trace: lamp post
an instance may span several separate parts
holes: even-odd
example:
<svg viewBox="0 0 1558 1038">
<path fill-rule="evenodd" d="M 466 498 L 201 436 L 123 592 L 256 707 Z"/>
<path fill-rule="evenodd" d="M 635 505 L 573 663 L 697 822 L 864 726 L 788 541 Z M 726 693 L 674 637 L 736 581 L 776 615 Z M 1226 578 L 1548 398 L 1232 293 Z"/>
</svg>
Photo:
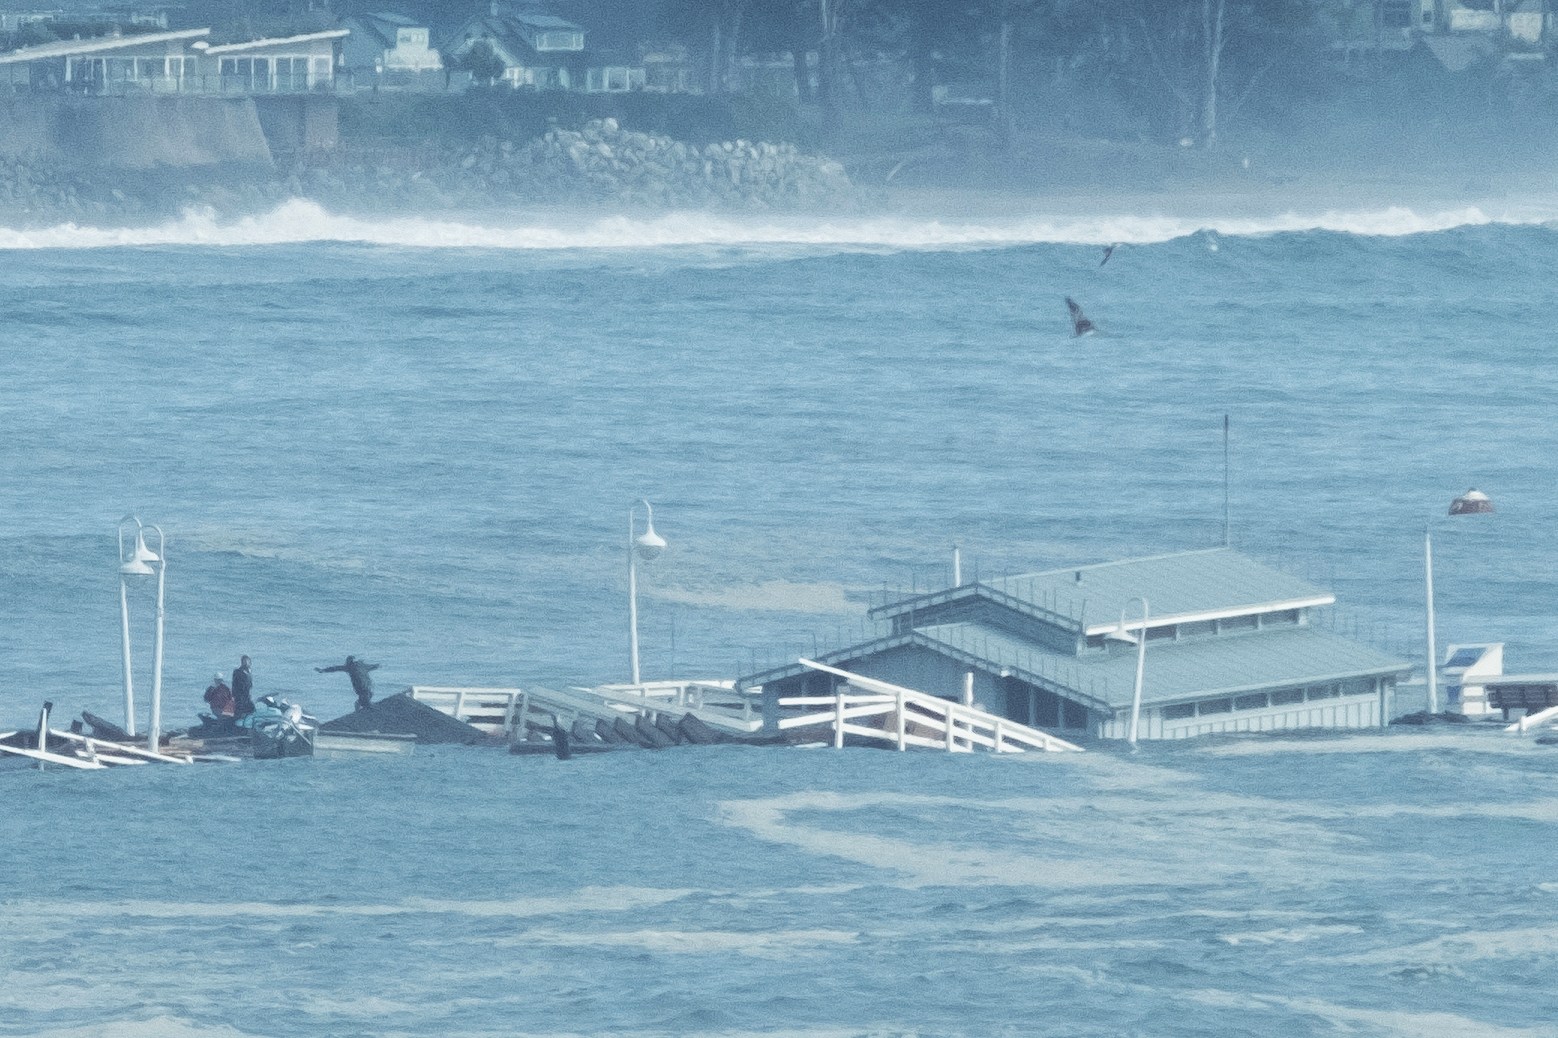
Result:
<svg viewBox="0 0 1558 1038">
<path fill-rule="evenodd" d="M 647 561 L 655 558 L 666 548 L 667 542 L 654 531 L 652 520 L 652 505 L 645 499 L 640 499 L 630 507 L 628 536 L 629 614 L 631 676 L 632 684 L 636 686 L 640 684 L 637 611 L 636 562 L 641 557 Z M 646 514 L 645 529 L 642 534 L 636 534 L 635 515 L 638 505 L 643 505 Z"/>
<path fill-rule="evenodd" d="M 1438 714 L 1438 707 L 1436 626 L 1434 601 L 1431 529 L 1425 525 L 1424 544 L 1428 714 Z M 1491 513 L 1495 510 L 1490 498 L 1485 494 L 1475 489 L 1471 489 L 1451 502 L 1448 512 L 1450 516 Z"/>
<path fill-rule="evenodd" d="M 155 751 L 160 731 L 161 680 L 163 651 L 165 568 L 163 531 L 157 526 L 145 527 L 136 516 L 125 516 L 118 524 L 122 656 L 125 705 L 125 732 L 131 736 L 135 736 L 135 719 L 132 660 L 128 603 L 128 584 L 132 576 L 158 576 L 152 698 L 149 738 L 153 740 L 149 745 Z M 156 532 L 158 543 L 157 551 L 149 550 L 144 536 L 148 528 Z M 134 531 L 133 540 L 127 552 L 124 535 L 132 523 Z"/>
<path fill-rule="evenodd" d="M 1139 716 L 1143 692 L 1145 652 L 1147 637 L 1147 624 L 1150 613 L 1148 601 L 1145 597 L 1135 596 L 1127 601 L 1122 608 L 1118 636 L 1124 639 L 1130 638 L 1126 633 L 1126 610 L 1133 602 L 1139 602 L 1141 606 L 1141 619 L 1136 639 L 1137 653 L 1137 660 L 1133 688 L 1133 696 L 1128 741 L 1132 749 L 1136 746 L 1138 738 Z"/>
</svg>

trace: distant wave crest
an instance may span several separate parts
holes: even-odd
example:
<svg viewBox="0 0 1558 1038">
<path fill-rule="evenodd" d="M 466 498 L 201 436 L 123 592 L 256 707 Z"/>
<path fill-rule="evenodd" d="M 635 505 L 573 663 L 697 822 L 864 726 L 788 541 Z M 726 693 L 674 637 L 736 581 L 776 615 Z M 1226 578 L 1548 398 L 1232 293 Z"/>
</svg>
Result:
<svg viewBox="0 0 1558 1038">
<path fill-rule="evenodd" d="M 1209 218 L 1122 215 L 949 219 L 902 216 L 748 216 L 682 212 L 653 216 L 612 216 L 577 219 L 531 217 L 485 222 L 432 216 L 371 218 L 333 214 L 312 201 L 296 199 L 262 214 L 224 220 L 208 209 L 191 209 L 175 220 L 147 227 L 115 228 L 69 223 L 33 230 L 0 229 L 0 250 L 181 246 L 239 247 L 327 243 L 350 243 L 407 248 L 469 248 L 535 250 L 785 246 L 877 250 L 932 250 L 1049 244 L 1160 243 L 1208 231 L 1226 237 L 1319 231 L 1371 236 L 1402 236 L 1492 224 L 1533 225 L 1551 222 L 1555 215 L 1491 215 L 1476 206 L 1422 212 L 1405 207 L 1252 217 Z"/>
</svg>

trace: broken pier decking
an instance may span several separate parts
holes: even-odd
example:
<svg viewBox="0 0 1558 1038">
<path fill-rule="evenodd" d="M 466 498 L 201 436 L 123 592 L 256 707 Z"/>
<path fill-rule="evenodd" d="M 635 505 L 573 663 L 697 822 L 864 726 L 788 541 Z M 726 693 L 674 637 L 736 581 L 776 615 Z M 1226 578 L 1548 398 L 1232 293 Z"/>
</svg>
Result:
<svg viewBox="0 0 1558 1038">
<path fill-rule="evenodd" d="M 506 737 L 512 746 L 531 743 L 550 747 L 555 727 L 575 749 L 581 751 L 627 746 L 658 748 L 681 744 L 716 742 L 829 742 L 840 748 L 848 741 L 960 752 L 979 750 L 1002 753 L 1081 750 L 1078 746 L 1034 728 L 967 705 L 802 659 L 801 664 L 841 679 L 832 695 L 779 698 L 779 714 L 766 729 L 757 706 L 757 694 L 722 682 L 658 682 L 562 690 L 452 686 L 413 686 L 405 696 L 489 735 Z"/>
<path fill-rule="evenodd" d="M 611 722 L 622 718 L 629 724 L 642 717 L 652 725 L 666 718 L 672 725 L 689 716 L 716 732 L 737 740 L 757 736 L 763 726 L 752 697 L 735 691 L 725 682 L 650 682 L 639 686 L 613 685 L 562 690 L 541 687 L 519 688 L 488 688 L 457 686 L 412 686 L 407 693 L 410 699 L 437 710 L 488 735 L 507 738 L 511 742 L 527 740 L 532 733 L 549 733 L 555 721 L 569 729 L 580 719 Z"/>
</svg>

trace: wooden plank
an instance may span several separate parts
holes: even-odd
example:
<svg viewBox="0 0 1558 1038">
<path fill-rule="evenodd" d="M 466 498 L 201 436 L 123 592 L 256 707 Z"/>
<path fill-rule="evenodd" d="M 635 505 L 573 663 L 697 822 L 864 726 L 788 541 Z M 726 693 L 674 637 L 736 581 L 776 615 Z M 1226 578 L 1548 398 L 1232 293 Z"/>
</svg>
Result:
<svg viewBox="0 0 1558 1038">
<path fill-rule="evenodd" d="M 117 743 L 102 739 L 92 739 L 76 733 L 51 729 L 50 734 L 56 737 L 84 744 L 90 743 L 100 752 L 105 749 L 113 753 L 134 756 L 149 761 L 168 763 L 188 764 L 192 762 L 188 756 L 166 754 L 135 746 Z"/>
<path fill-rule="evenodd" d="M 18 756 L 80 770 L 99 770 L 106 769 L 107 765 L 43 751 L 0 745 L 0 753 Z"/>
</svg>

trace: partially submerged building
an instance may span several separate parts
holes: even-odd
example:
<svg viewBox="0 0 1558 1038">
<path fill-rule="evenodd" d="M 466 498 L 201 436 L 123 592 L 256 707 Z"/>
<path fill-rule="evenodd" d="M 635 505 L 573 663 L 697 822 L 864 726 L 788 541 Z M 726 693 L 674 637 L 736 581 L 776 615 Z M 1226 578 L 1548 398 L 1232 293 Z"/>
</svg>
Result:
<svg viewBox="0 0 1558 1038">
<path fill-rule="evenodd" d="M 894 600 L 870 611 L 886 627 L 881 636 L 818 656 L 820 663 L 971 704 L 1031 726 L 1070 735 L 1112 739 L 1127 737 L 1135 685 L 1138 639 L 1146 642 L 1139 737 L 1171 740 L 1216 733 L 1305 728 L 1368 728 L 1388 722 L 1393 686 L 1410 672 L 1409 664 L 1317 626 L 1313 610 L 1334 604 L 1334 595 L 1229 549 L 1221 548 L 1061 569 L 965 584 Z M 831 693 L 834 679 L 798 662 L 743 677 L 740 687 L 762 686 L 766 711 L 773 713 L 780 697 Z"/>
</svg>

